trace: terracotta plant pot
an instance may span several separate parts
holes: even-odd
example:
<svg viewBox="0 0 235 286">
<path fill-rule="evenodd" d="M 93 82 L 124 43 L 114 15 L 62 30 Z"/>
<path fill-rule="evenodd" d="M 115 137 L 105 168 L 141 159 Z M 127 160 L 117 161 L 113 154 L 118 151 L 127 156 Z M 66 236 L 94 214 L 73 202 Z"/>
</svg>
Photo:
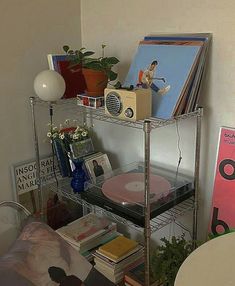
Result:
<svg viewBox="0 0 235 286">
<path fill-rule="evenodd" d="M 105 95 L 104 94 L 104 90 L 106 87 L 108 82 L 108 78 L 106 74 L 104 72 L 90 69 L 83 68 L 82 70 L 85 80 L 87 88 L 87 95 L 96 97 Z"/>
</svg>

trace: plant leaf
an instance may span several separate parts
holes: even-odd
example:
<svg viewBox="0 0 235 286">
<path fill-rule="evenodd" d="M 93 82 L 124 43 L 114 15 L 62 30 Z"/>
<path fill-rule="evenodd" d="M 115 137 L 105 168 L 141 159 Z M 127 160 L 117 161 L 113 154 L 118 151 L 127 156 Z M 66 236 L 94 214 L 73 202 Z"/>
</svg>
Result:
<svg viewBox="0 0 235 286">
<path fill-rule="evenodd" d="M 106 73 L 110 81 L 112 81 L 116 79 L 117 77 L 117 73 L 113 72 L 112 70 L 108 70 L 107 72 L 106 70 Z"/>
<path fill-rule="evenodd" d="M 83 55 L 85 57 L 91 56 L 92 55 L 96 53 L 92 51 L 86 51 L 88 52 L 84 52 Z"/>
<path fill-rule="evenodd" d="M 64 45 L 63 48 L 64 52 L 67 53 L 70 48 L 68 45 Z"/>
<path fill-rule="evenodd" d="M 101 66 L 99 61 L 92 61 L 87 63 L 83 66 L 90 69 L 98 70 L 102 70 Z"/>
<path fill-rule="evenodd" d="M 113 85 L 116 89 L 122 88 L 120 87 L 122 86 L 120 81 L 117 82 L 117 83 Z"/>
<path fill-rule="evenodd" d="M 105 58 L 107 59 L 107 63 L 113 65 L 117 64 L 119 61 L 116 57 L 108 57 L 110 58 Z"/>
</svg>

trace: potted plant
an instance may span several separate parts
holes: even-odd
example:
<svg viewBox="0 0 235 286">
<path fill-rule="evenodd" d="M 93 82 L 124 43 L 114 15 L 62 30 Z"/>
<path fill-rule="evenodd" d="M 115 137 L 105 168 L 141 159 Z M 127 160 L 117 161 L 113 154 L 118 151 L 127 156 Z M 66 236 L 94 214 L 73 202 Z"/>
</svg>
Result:
<svg viewBox="0 0 235 286">
<path fill-rule="evenodd" d="M 189 241 L 186 240 L 183 233 L 183 235 L 179 237 L 172 236 L 171 241 L 170 241 L 165 238 L 160 239 L 163 243 L 162 245 L 157 247 L 152 253 L 151 258 L 151 274 L 154 278 L 154 280 L 158 281 L 159 285 L 166 286 L 174 286 L 174 282 L 178 271 L 180 267 L 189 254 L 194 250 L 195 246 L 200 245 L 191 240 Z"/>
<path fill-rule="evenodd" d="M 113 81 L 117 79 L 117 73 L 112 70 L 113 66 L 117 64 L 120 61 L 115 57 L 104 57 L 104 51 L 105 45 L 102 45 L 102 56 L 97 58 L 93 56 L 95 53 L 86 49 L 87 48 L 82 48 L 78 50 L 72 50 L 68 45 L 64 45 L 63 49 L 66 53 L 71 63 L 70 68 L 82 68 L 82 72 L 84 76 L 87 88 L 87 96 L 102 96 L 107 85 L 107 83 Z M 117 82 L 114 86 L 119 87 L 121 83 Z"/>
</svg>

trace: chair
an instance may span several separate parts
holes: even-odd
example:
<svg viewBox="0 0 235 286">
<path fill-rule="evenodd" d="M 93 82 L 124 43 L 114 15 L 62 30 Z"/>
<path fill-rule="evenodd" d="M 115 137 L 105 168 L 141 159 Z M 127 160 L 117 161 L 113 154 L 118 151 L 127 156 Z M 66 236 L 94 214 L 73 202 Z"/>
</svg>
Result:
<svg viewBox="0 0 235 286">
<path fill-rule="evenodd" d="M 24 224 L 25 219 L 30 216 L 31 216 L 31 214 L 25 207 L 18 203 L 14 201 L 2 201 L 4 202 L 0 202 L 0 255 L 4 254 L 15 240 L 20 232 Z"/>
</svg>

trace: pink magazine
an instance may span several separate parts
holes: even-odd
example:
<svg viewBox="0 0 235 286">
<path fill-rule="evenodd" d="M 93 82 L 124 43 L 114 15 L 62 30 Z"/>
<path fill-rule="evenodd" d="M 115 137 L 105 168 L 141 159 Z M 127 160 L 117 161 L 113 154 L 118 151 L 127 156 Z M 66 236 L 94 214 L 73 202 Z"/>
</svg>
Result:
<svg viewBox="0 0 235 286">
<path fill-rule="evenodd" d="M 57 230 L 58 233 L 70 239 L 75 242 L 81 243 L 91 239 L 92 238 L 97 236 L 100 235 L 106 231 L 106 229 L 111 223 L 109 220 L 104 217 L 100 217 L 93 213 L 89 213 L 89 214 L 84 216 L 65 226 Z"/>
</svg>

